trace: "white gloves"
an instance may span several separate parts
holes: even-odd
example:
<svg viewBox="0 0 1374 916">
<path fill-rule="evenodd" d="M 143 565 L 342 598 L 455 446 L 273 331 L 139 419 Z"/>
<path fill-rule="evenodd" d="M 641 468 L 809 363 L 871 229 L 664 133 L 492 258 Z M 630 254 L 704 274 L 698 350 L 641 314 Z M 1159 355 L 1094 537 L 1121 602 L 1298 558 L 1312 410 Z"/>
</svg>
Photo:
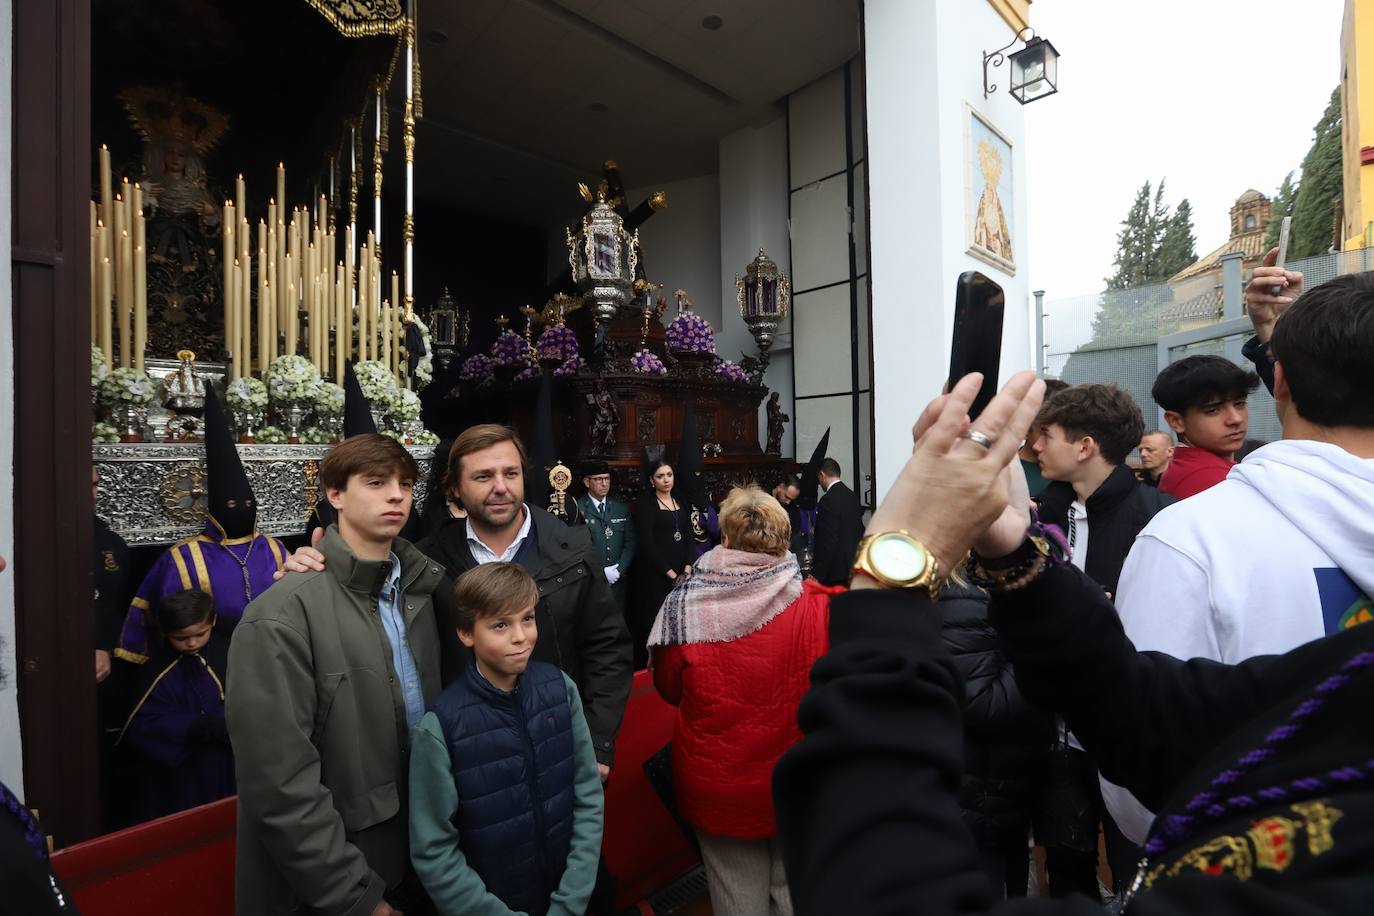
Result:
<svg viewBox="0 0 1374 916">
<path fill-rule="evenodd" d="M 604 573 L 609 584 L 614 585 L 619 579 L 621 574 L 617 565 L 604 567 Z"/>
</svg>

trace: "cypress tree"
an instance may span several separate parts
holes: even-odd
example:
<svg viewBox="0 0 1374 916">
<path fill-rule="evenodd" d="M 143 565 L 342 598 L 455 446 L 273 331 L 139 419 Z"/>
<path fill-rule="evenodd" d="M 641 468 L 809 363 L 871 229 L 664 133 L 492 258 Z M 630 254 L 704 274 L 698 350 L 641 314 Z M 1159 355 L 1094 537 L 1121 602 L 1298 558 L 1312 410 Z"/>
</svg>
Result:
<svg viewBox="0 0 1374 916">
<path fill-rule="evenodd" d="M 1294 259 L 1318 255 L 1331 249 L 1333 241 L 1334 207 L 1342 198 L 1341 114 L 1339 88 L 1333 91 L 1327 108 L 1315 127 L 1313 144 L 1303 160 L 1300 179 L 1293 207 L 1293 218 L 1288 257 Z"/>
</svg>

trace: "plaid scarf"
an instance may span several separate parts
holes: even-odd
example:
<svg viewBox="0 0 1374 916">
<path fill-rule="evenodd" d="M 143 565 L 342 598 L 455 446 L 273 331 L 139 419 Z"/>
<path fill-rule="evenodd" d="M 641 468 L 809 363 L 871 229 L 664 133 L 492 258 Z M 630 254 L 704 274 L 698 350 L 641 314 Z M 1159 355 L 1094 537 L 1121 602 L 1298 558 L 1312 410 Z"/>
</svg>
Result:
<svg viewBox="0 0 1374 916">
<path fill-rule="evenodd" d="M 676 645 L 730 641 L 757 631 L 797 600 L 802 591 L 802 578 L 796 558 L 791 552 L 780 557 L 717 546 L 701 556 L 690 574 L 682 578 L 666 598 L 650 633 L 647 645 Z"/>
</svg>

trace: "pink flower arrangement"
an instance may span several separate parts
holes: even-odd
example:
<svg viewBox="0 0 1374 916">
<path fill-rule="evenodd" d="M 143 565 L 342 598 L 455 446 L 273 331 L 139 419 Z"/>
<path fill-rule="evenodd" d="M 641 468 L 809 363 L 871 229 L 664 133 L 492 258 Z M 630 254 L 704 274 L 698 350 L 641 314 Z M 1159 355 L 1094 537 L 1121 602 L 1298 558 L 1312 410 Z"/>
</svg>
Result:
<svg viewBox="0 0 1374 916">
<path fill-rule="evenodd" d="M 493 381 L 494 375 L 493 370 L 494 364 L 491 358 L 483 354 L 478 353 L 467 358 L 464 362 L 460 371 L 461 380 L 469 382 L 476 382 L 479 386 L 489 384 Z"/>
<path fill-rule="evenodd" d="M 716 369 L 717 373 L 725 380 L 735 382 L 748 382 L 748 376 L 744 369 L 735 362 L 728 360 L 721 360 Z"/>
<path fill-rule="evenodd" d="M 666 331 L 666 343 L 669 349 L 681 352 L 708 353 L 714 354 L 716 350 L 713 330 L 709 322 L 694 312 L 684 311 L 671 322 Z"/>
<path fill-rule="evenodd" d="M 565 361 L 552 372 L 555 377 L 564 377 L 573 375 L 585 365 L 584 361 L 579 355 L 575 355 Z"/>
<path fill-rule="evenodd" d="M 491 356 L 495 364 L 501 366 L 512 366 L 525 364 L 529 358 L 529 345 L 523 337 L 510 330 L 506 330 L 500 334 L 491 347 Z"/>
<path fill-rule="evenodd" d="M 579 356 L 578 342 L 575 333 L 564 325 L 551 325 L 541 333 L 537 343 L 538 356 L 539 360 L 551 360 L 556 359 L 566 362 Z"/>
<path fill-rule="evenodd" d="M 641 349 L 633 355 L 630 362 L 633 371 L 646 374 L 664 375 L 668 372 L 661 360 L 653 353 L 646 349 Z"/>
</svg>

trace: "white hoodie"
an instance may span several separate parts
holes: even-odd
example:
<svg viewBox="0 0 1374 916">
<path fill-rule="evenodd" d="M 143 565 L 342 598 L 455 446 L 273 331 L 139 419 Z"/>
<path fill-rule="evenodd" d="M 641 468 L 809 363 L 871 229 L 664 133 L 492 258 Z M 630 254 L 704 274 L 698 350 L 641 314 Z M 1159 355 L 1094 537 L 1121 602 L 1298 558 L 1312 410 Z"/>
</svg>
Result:
<svg viewBox="0 0 1374 916">
<path fill-rule="evenodd" d="M 1139 650 L 1157 650 L 1183 659 L 1204 657 L 1230 664 L 1258 655 L 1280 653 L 1370 618 L 1369 596 L 1374 595 L 1374 461 L 1356 457 L 1335 445 L 1308 440 L 1284 440 L 1260 448 L 1231 470 L 1224 482 L 1159 512 L 1138 536 L 1121 572 L 1116 605 L 1127 634 Z M 1132 840 L 1142 843 L 1153 817 L 1125 791 L 1103 780 L 1104 799 L 1119 827 Z"/>
</svg>

